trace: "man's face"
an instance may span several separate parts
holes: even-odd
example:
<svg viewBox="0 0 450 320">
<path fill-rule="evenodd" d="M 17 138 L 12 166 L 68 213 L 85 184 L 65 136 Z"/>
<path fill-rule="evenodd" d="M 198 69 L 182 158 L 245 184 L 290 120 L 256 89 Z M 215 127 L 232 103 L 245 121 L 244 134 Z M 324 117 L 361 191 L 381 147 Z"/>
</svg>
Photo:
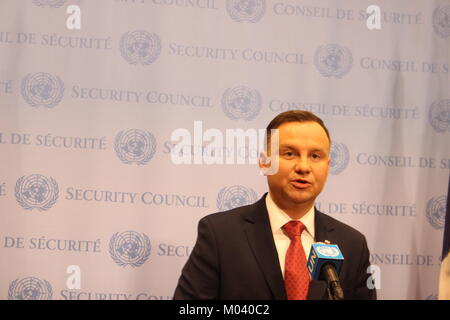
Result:
<svg viewBox="0 0 450 320">
<path fill-rule="evenodd" d="M 323 189 L 328 173 L 330 161 L 329 155 L 330 143 L 324 129 L 317 122 L 290 122 L 282 124 L 279 128 L 279 164 L 278 171 L 274 174 L 268 176 L 268 181 L 270 193 L 274 201 L 281 209 L 310 208 L 313 204 L 315 199 Z"/>
</svg>

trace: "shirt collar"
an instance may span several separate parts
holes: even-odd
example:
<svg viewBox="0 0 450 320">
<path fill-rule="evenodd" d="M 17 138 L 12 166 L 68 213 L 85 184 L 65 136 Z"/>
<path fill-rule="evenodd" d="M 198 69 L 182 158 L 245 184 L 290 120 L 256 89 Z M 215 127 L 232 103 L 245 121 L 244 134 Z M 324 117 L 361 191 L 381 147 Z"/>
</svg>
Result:
<svg viewBox="0 0 450 320">
<path fill-rule="evenodd" d="M 293 219 L 281 209 L 278 207 L 271 197 L 269 192 L 265 200 L 269 216 L 270 223 L 273 234 L 277 233 L 282 232 L 281 227 L 288 222 L 292 220 L 297 220 L 295 219 Z M 315 232 L 314 217 L 315 215 L 314 204 L 311 208 L 302 218 L 298 219 L 300 221 L 304 224 L 308 233 L 315 239 Z"/>
</svg>

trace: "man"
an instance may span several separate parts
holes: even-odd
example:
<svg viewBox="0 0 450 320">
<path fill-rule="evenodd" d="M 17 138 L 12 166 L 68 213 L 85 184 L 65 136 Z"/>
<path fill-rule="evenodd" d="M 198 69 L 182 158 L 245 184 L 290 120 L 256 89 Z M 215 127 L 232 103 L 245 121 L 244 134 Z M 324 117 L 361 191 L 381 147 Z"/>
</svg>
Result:
<svg viewBox="0 0 450 320">
<path fill-rule="evenodd" d="M 450 176 L 449 178 L 447 201 L 446 215 L 444 219 L 444 236 L 443 241 L 442 260 L 440 273 L 439 284 L 439 291 L 438 298 L 441 300 L 450 300 Z"/>
<path fill-rule="evenodd" d="M 271 121 L 267 128 L 267 141 L 268 149 L 265 158 L 271 158 L 271 163 L 261 160 L 259 166 L 267 175 L 269 190 L 261 199 L 254 204 L 207 216 L 199 221 L 197 242 L 183 270 L 174 295 L 176 299 L 328 299 L 327 288 L 325 281 L 310 280 L 306 267 L 306 261 L 312 243 L 328 241 L 339 246 L 345 259 L 339 276 L 345 299 L 376 299 L 376 291 L 368 288 L 369 251 L 364 236 L 354 229 L 314 209 L 314 201 L 321 192 L 326 181 L 330 164 L 330 139 L 328 131 L 320 118 L 307 111 L 289 111 L 280 114 Z M 279 153 L 271 152 L 272 133 L 272 129 L 277 129 Z M 278 161 L 278 167 L 275 173 L 268 170 L 274 161 Z"/>
<path fill-rule="evenodd" d="M 443 258 L 441 266 L 439 282 L 439 292 L 438 296 L 439 300 L 450 300 L 450 253 L 444 258 Z"/>
</svg>

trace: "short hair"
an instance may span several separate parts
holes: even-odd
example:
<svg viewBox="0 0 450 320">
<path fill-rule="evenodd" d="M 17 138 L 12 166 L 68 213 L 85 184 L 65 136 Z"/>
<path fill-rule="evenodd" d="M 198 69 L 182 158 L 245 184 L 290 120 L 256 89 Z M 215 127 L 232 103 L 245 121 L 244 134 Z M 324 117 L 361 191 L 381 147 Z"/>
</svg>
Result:
<svg viewBox="0 0 450 320">
<path fill-rule="evenodd" d="M 329 132 L 324 123 L 320 118 L 311 112 L 303 110 L 291 110 L 289 111 L 283 112 L 277 115 L 269 124 L 266 129 L 266 136 L 267 148 L 269 148 L 270 142 L 271 133 L 271 129 L 275 129 L 279 128 L 282 124 L 286 123 L 295 122 L 315 122 L 319 124 L 324 130 L 331 145 L 331 140 Z"/>
</svg>

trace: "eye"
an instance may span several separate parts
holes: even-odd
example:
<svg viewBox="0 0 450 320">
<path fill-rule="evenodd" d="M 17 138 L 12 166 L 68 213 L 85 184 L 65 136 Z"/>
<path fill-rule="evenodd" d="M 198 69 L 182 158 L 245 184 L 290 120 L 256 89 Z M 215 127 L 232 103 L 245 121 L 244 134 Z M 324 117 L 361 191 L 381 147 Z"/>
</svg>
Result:
<svg viewBox="0 0 450 320">
<path fill-rule="evenodd" d="M 317 160 L 321 158 L 321 155 L 316 153 L 315 153 L 311 155 L 312 158 Z"/>
<path fill-rule="evenodd" d="M 281 154 L 286 158 L 293 158 L 295 155 L 296 154 L 292 151 L 286 150 L 288 151 L 285 151 Z"/>
</svg>

